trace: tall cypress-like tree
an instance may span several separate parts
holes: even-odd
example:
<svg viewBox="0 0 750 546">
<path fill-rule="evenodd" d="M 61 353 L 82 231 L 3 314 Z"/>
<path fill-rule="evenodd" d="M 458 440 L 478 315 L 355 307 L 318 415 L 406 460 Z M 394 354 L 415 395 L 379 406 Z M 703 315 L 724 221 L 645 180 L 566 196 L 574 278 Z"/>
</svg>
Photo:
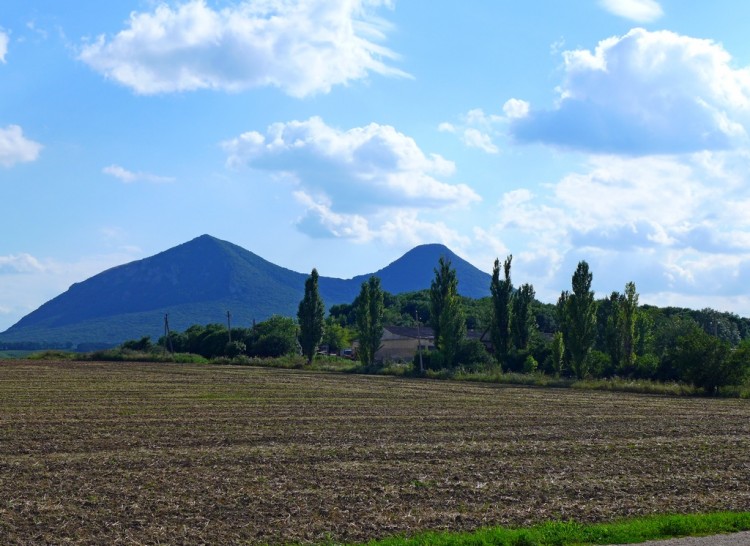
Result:
<svg viewBox="0 0 750 546">
<path fill-rule="evenodd" d="M 364 366 L 373 366 L 375 359 L 375 354 L 380 347 L 383 331 L 384 297 L 379 277 L 371 276 L 368 281 L 362 283 L 360 293 L 358 297 L 356 312 L 356 320 L 359 338 L 359 358 Z"/>
<path fill-rule="evenodd" d="M 319 276 L 317 270 L 314 268 L 305 283 L 305 290 L 303 299 L 300 302 L 298 310 L 298 318 L 300 329 L 300 337 L 299 339 L 303 354 L 307 359 L 308 365 L 312 363 L 316 349 L 322 338 L 324 330 L 324 323 L 325 307 L 318 290 L 318 280 Z"/>
<path fill-rule="evenodd" d="M 639 298 L 634 282 L 628 282 L 625 287 L 625 294 L 613 292 L 609 298 L 610 310 L 607 322 L 606 337 L 607 345 L 613 367 L 620 372 L 632 373 L 635 365 L 636 351 L 639 344 L 639 331 L 636 327 L 639 318 L 638 305 Z"/>
<path fill-rule="evenodd" d="M 636 348 L 639 344 L 638 331 L 636 328 L 639 312 L 638 310 L 639 298 L 634 282 L 628 282 L 625 287 L 625 293 L 621 302 L 622 353 L 622 366 L 629 370 L 634 367 L 636 358 Z"/>
<path fill-rule="evenodd" d="M 617 370 L 621 365 L 623 354 L 623 341 L 622 308 L 624 297 L 618 291 L 613 291 L 610 296 L 608 301 L 609 307 L 609 314 L 606 318 L 605 340 L 608 354 L 609 354 L 613 370 Z"/>
<path fill-rule="evenodd" d="M 512 299 L 512 315 L 511 330 L 513 345 L 517 350 L 522 351 L 527 349 L 531 338 L 531 334 L 536 325 L 534 316 L 531 307 L 535 296 L 535 292 L 532 284 L 522 284 Z"/>
<path fill-rule="evenodd" d="M 496 359 L 501 363 L 508 355 L 510 348 L 511 333 L 510 329 L 511 315 L 512 285 L 510 275 L 512 255 L 508 255 L 504 263 L 504 279 L 500 280 L 500 264 L 499 259 L 495 259 L 491 283 L 492 312 L 490 336 L 495 352 Z"/>
<path fill-rule="evenodd" d="M 558 303 L 564 302 L 564 316 L 565 324 L 563 329 L 564 341 L 566 348 L 570 354 L 572 371 L 577 377 L 582 378 L 589 374 L 589 353 L 596 337 L 597 306 L 594 297 L 594 292 L 590 289 L 593 276 L 589 271 L 588 262 L 580 261 L 572 278 L 572 293 L 563 292 Z"/>
<path fill-rule="evenodd" d="M 458 282 L 455 270 L 451 266 L 451 262 L 441 257 L 430 288 L 430 304 L 431 324 L 434 332 L 436 348 L 442 353 L 445 364 L 450 367 L 455 367 L 460 344 L 464 337 L 465 331 L 465 320 L 457 289 Z"/>
</svg>

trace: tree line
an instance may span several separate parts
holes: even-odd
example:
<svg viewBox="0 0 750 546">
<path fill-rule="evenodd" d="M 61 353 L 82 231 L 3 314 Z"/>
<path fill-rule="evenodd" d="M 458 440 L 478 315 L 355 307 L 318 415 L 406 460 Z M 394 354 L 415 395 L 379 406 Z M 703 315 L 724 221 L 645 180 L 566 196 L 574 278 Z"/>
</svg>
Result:
<svg viewBox="0 0 750 546">
<path fill-rule="evenodd" d="M 536 301 L 534 287 L 528 283 L 515 287 L 511 279 L 512 254 L 502 261 L 495 259 L 488 298 L 476 300 L 459 296 L 457 275 L 448 259 L 440 258 L 429 289 L 395 296 L 384 291 L 374 275 L 362 284 L 360 293 L 351 304 L 337 304 L 327 311 L 318 291 L 318 273 L 314 268 L 307 280 L 296 318 L 274 316 L 249 328 L 228 328 L 223 325 L 192 326 L 184 332 L 170 335 L 174 351 L 200 354 L 207 358 L 226 356 L 274 357 L 301 353 L 310 364 L 322 345 L 335 354 L 357 342 L 357 356 L 365 368 L 374 368 L 385 325 L 430 325 L 434 334 L 434 349 L 414 359 L 415 374 L 430 369 L 502 370 L 507 372 L 544 373 L 560 377 L 589 378 L 617 377 L 691 383 L 712 393 L 721 386 L 742 383 L 750 368 L 750 320 L 708 309 L 699 311 L 641 305 L 635 283 L 627 282 L 622 293 L 616 291 L 598 300 L 591 288 L 593 276 L 586 261 L 580 261 L 572 276 L 570 289 L 562 291 L 555 305 Z M 124 343 L 123 348 L 147 350 L 150 338 Z"/>
</svg>

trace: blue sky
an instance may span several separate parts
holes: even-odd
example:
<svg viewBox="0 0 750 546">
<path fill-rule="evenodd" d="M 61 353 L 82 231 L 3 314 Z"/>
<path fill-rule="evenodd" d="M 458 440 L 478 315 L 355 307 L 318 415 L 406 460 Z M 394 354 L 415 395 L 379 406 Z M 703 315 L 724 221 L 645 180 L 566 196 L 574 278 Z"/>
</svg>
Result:
<svg viewBox="0 0 750 546">
<path fill-rule="evenodd" d="M 533 282 L 540 300 L 554 302 L 582 258 L 589 262 L 600 297 L 634 280 L 644 303 L 716 308 L 750 316 L 750 44 L 745 35 L 750 3 L 724 0 L 707 3 L 672 0 L 472 1 L 461 4 L 420 0 L 173 0 L 114 0 L 109 2 L 9 0 L 0 11 L 0 230 L 0 331 L 68 287 L 107 268 L 154 254 L 205 233 L 231 241 L 279 265 L 305 273 L 315 267 L 325 276 L 349 277 L 382 268 L 418 243 L 441 242 L 485 271 L 512 252 L 514 284 Z"/>
</svg>

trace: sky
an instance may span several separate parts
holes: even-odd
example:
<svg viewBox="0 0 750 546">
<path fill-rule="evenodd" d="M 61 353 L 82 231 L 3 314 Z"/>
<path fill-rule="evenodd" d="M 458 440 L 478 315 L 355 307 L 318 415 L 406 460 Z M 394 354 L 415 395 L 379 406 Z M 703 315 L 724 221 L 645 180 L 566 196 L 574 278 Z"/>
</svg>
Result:
<svg viewBox="0 0 750 546">
<path fill-rule="evenodd" d="M 511 253 L 513 283 L 532 283 L 540 300 L 554 303 L 581 259 L 589 263 L 597 296 L 603 297 L 635 281 L 642 303 L 718 309 L 750 317 L 750 47 L 747 36 L 750 2 L 662 0 L 473 0 L 461 3 L 424 0 L 68 0 L 5 0 L 0 13 L 0 332 L 59 293 L 108 268 L 153 255 L 206 233 L 234 243 L 291 270 L 345 278 L 378 270 L 420 243 L 441 243 L 486 272 Z"/>
</svg>

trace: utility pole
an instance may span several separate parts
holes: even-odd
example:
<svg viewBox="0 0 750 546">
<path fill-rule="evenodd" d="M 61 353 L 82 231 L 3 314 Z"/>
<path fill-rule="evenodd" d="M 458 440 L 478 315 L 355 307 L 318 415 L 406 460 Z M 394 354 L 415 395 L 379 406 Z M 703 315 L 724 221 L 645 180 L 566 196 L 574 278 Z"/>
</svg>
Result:
<svg viewBox="0 0 750 546">
<path fill-rule="evenodd" d="M 228 336 L 228 342 L 230 343 L 232 342 L 231 333 L 231 315 L 230 311 L 227 311 L 226 315 L 227 315 Z"/>
<path fill-rule="evenodd" d="M 424 373 L 424 369 L 422 353 L 420 325 L 418 312 L 415 308 L 415 316 L 417 324 L 418 349 L 420 371 L 420 375 Z"/>
<path fill-rule="evenodd" d="M 164 314 L 164 332 L 165 340 L 164 349 L 166 353 L 167 347 L 168 343 L 170 354 L 174 352 L 172 343 L 171 338 L 171 334 L 168 321 L 168 314 Z"/>
</svg>

